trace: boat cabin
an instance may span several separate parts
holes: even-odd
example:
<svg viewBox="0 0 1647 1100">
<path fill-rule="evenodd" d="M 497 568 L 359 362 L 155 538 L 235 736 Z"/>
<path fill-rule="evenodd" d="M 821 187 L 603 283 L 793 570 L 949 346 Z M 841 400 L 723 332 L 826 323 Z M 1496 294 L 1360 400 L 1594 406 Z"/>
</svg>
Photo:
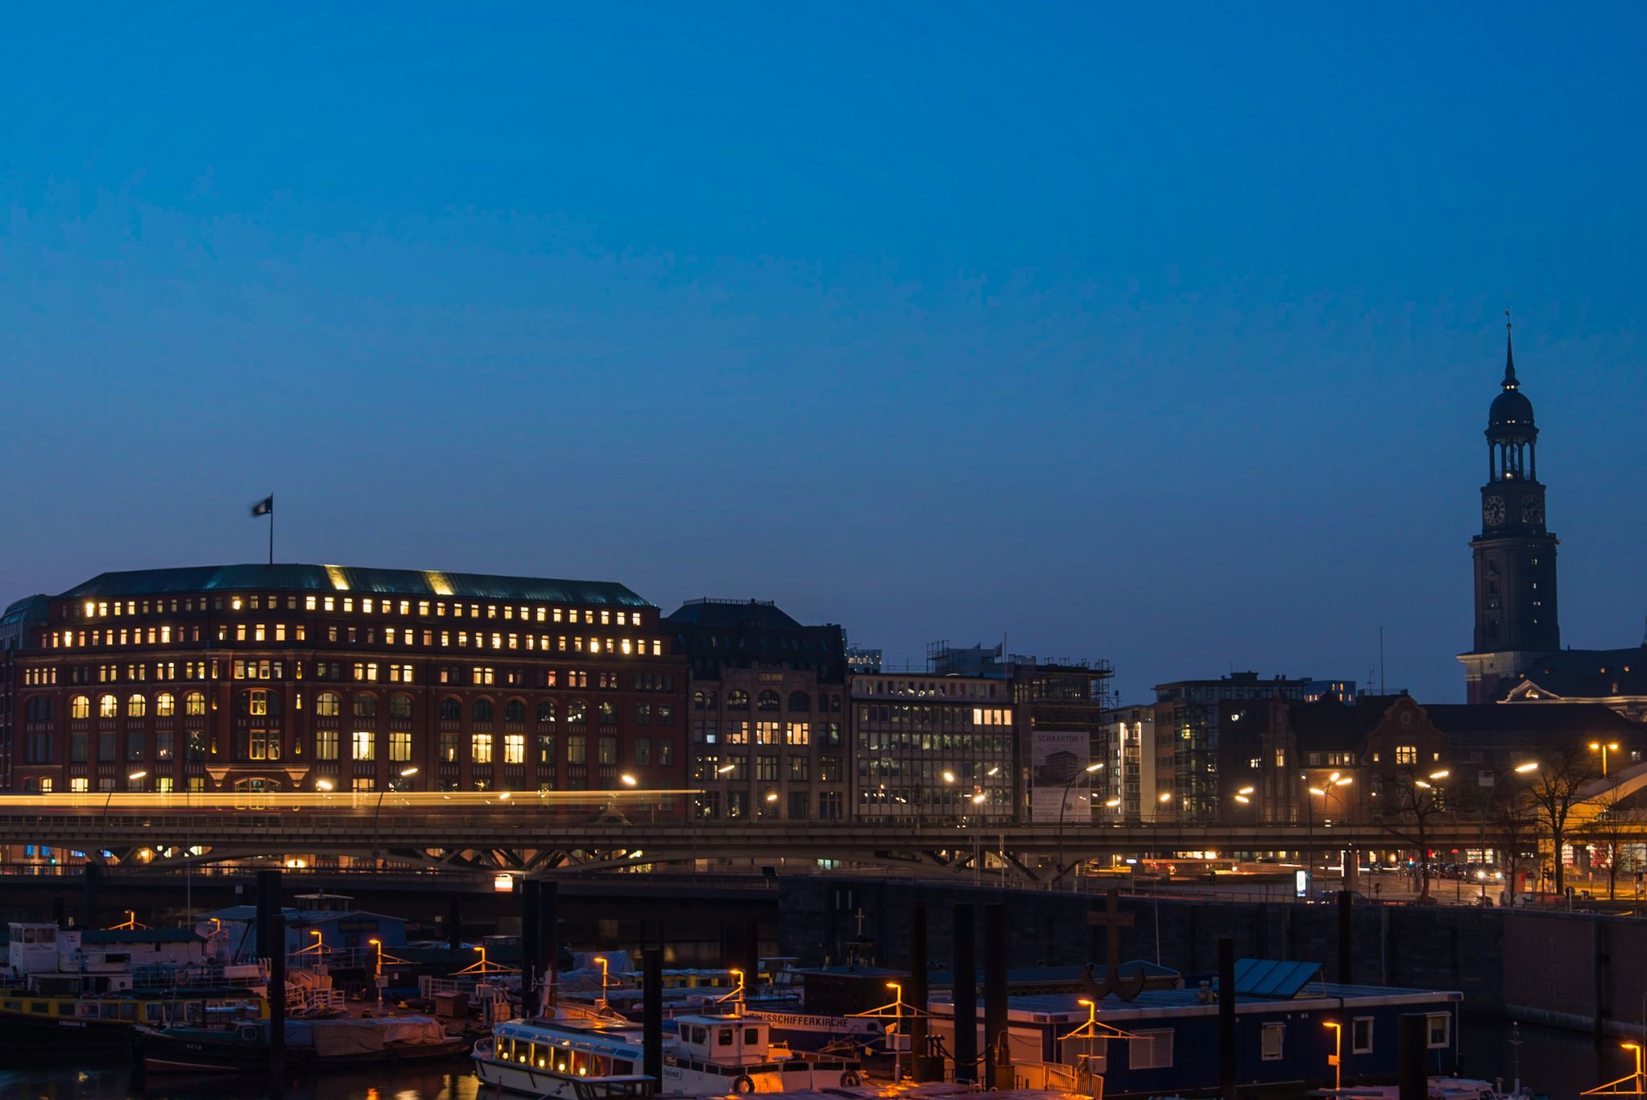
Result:
<svg viewBox="0 0 1647 1100">
<path fill-rule="evenodd" d="M 773 1060 L 768 1022 L 755 1017 L 725 1014 L 682 1015 L 676 1018 L 678 1042 L 672 1053 L 682 1060 L 732 1067 L 747 1067 L 767 1064 Z"/>
</svg>

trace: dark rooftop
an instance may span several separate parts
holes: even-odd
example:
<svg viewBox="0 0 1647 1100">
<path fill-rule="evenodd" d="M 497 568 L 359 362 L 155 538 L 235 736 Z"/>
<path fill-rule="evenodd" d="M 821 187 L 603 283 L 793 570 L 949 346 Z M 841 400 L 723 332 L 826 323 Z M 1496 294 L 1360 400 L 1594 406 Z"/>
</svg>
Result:
<svg viewBox="0 0 1647 1100">
<path fill-rule="evenodd" d="M 751 628 L 795 630 L 803 625 L 776 606 L 773 601 L 708 599 L 704 598 L 687 602 L 666 618 L 668 622 L 714 629 L 747 629 Z"/>
<path fill-rule="evenodd" d="M 1540 658 L 1521 677 L 1551 695 L 1562 698 L 1598 698 L 1647 695 L 1647 646 L 1610 650 L 1568 650 Z"/>
<path fill-rule="evenodd" d="M 619 583 L 308 564 L 239 564 L 103 573 L 61 594 L 58 599 L 71 599 L 233 591 L 280 591 L 349 592 L 367 594 L 539 601 L 579 605 L 649 607 L 653 605 Z"/>
</svg>

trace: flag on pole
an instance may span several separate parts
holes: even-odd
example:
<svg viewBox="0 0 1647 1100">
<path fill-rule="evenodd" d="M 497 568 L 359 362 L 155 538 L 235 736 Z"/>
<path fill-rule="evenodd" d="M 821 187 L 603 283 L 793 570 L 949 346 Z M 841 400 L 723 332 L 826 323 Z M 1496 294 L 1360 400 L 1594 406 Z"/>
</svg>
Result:
<svg viewBox="0 0 1647 1100">
<path fill-rule="evenodd" d="M 251 516 L 256 517 L 272 514 L 273 508 L 273 496 L 272 494 L 255 503 L 251 507 Z"/>
</svg>

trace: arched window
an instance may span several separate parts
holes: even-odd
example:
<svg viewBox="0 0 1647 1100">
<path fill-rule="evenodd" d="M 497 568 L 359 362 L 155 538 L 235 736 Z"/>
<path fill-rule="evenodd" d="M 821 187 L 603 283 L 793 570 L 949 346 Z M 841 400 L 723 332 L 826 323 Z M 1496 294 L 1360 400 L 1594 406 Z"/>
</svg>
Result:
<svg viewBox="0 0 1647 1100">
<path fill-rule="evenodd" d="M 99 718 L 114 718 L 118 716 L 118 701 L 113 694 L 105 694 L 99 697 Z"/>
<path fill-rule="evenodd" d="M 26 720 L 39 722 L 50 721 L 52 717 L 52 702 L 50 698 L 42 696 L 37 696 L 28 700 L 25 706 Z"/>
<path fill-rule="evenodd" d="M 488 724 L 493 721 L 494 713 L 494 705 L 490 700 L 482 699 L 476 701 L 473 707 L 473 721 L 478 724 Z"/>
<path fill-rule="evenodd" d="M 699 691 L 693 693 L 693 710 L 704 710 L 706 705 L 706 699 L 705 692 Z"/>
<path fill-rule="evenodd" d="M 28 777 L 24 779 L 24 792 L 29 794 L 38 793 L 38 786 L 35 777 Z"/>
<path fill-rule="evenodd" d="M 757 701 L 757 710 L 762 711 L 777 711 L 779 707 L 779 698 L 776 692 L 767 690 L 760 692 Z"/>
<path fill-rule="evenodd" d="M 811 701 L 809 695 L 805 692 L 797 691 L 791 693 L 788 700 L 788 710 L 795 712 L 805 712 L 811 710 Z"/>
<path fill-rule="evenodd" d="M 146 716 L 147 702 L 146 697 L 139 693 L 133 693 L 128 697 L 126 711 L 128 717 L 142 717 Z"/>
<path fill-rule="evenodd" d="M 88 719 L 90 715 L 91 703 L 88 696 L 76 695 L 71 700 L 71 718 L 78 719 Z"/>
<path fill-rule="evenodd" d="M 393 695 L 389 698 L 389 718 L 394 719 L 411 719 L 413 711 L 413 700 L 411 696 L 402 693 Z"/>
<path fill-rule="evenodd" d="M 584 724 L 587 719 L 587 705 L 585 701 L 580 699 L 575 699 L 568 704 L 567 711 L 567 722 L 573 724 Z"/>
<path fill-rule="evenodd" d="M 734 689 L 728 692 L 727 708 L 732 709 L 738 709 L 747 710 L 749 706 L 749 698 L 747 693 L 739 689 Z"/>
<path fill-rule="evenodd" d="M 240 700 L 240 714 L 248 716 L 263 717 L 269 714 L 270 692 L 264 689 L 250 689 L 241 693 Z"/>
<path fill-rule="evenodd" d="M 614 704 L 608 701 L 600 701 L 598 711 L 600 724 L 615 724 L 616 720 L 616 708 Z"/>
<path fill-rule="evenodd" d="M 353 717 L 360 719 L 375 719 L 377 715 L 377 700 L 375 696 L 368 694 L 360 694 L 353 697 L 352 705 Z"/>
<path fill-rule="evenodd" d="M 526 713 L 525 703 L 519 699 L 509 699 L 505 705 L 505 721 L 512 722 L 524 722 Z"/>
<path fill-rule="evenodd" d="M 341 697 L 339 693 L 330 691 L 320 692 L 316 697 L 315 713 L 317 717 L 338 717 L 341 712 Z"/>
<path fill-rule="evenodd" d="M 175 713 L 175 696 L 168 692 L 162 692 L 156 696 L 156 716 L 168 718 L 173 717 Z"/>
<path fill-rule="evenodd" d="M 553 724 L 556 720 L 556 707 L 554 701 L 542 701 L 537 708 L 537 722 L 547 724 Z"/>
<path fill-rule="evenodd" d="M 441 699 L 439 706 L 439 717 L 441 721 L 457 722 L 461 720 L 461 704 L 459 700 L 451 697 Z"/>
<path fill-rule="evenodd" d="M 206 712 L 206 700 L 202 692 L 188 692 L 185 697 L 185 716 L 203 716 Z"/>
</svg>

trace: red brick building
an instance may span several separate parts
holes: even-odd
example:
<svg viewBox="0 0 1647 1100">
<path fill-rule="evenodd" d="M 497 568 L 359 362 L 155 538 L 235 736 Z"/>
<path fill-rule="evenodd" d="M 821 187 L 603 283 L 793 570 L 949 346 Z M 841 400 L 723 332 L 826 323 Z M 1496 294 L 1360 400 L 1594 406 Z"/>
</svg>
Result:
<svg viewBox="0 0 1647 1100">
<path fill-rule="evenodd" d="M 30 615 L 9 655 L 11 690 L 9 729 L 0 730 L 1 773 L 18 792 L 142 790 L 327 789 L 561 790 L 681 787 L 685 780 L 684 727 L 686 661 L 675 655 L 656 608 L 621 584 L 418 571 L 295 564 L 212 566 L 103 574 L 45 601 L 45 616 Z"/>
</svg>

